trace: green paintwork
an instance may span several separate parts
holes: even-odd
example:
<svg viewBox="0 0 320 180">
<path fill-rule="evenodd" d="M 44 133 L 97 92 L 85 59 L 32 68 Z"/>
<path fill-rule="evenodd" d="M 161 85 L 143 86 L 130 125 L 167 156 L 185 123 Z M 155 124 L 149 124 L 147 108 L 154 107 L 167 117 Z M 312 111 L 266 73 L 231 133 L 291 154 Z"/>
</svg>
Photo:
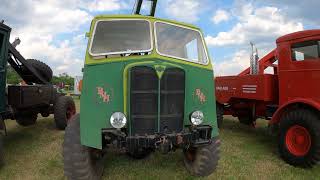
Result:
<svg viewBox="0 0 320 180">
<path fill-rule="evenodd" d="M 5 111 L 6 109 L 5 91 L 6 85 L 6 70 L 8 51 L 8 45 L 10 33 L 10 28 L 7 27 L 3 25 L 2 27 L 0 24 L 0 36 L 4 37 L 3 38 L 2 43 L 1 45 L 0 43 L 0 113 Z M 1 43 L 1 40 L 0 42 Z"/>
<path fill-rule="evenodd" d="M 128 117 L 130 108 L 129 106 L 130 102 L 129 91 L 130 68 L 137 66 L 148 66 L 155 69 L 159 78 L 159 83 L 165 69 L 175 67 L 183 69 L 186 73 L 184 126 L 190 125 L 189 115 L 196 110 L 200 110 L 204 113 L 205 119 L 203 125 L 208 125 L 213 126 L 212 137 L 218 136 L 218 131 L 216 121 L 216 114 L 214 90 L 213 72 L 211 62 L 207 65 L 203 65 L 158 55 L 154 49 L 150 55 L 140 56 L 133 56 L 117 58 L 99 59 L 93 59 L 89 54 L 87 49 L 84 71 L 83 87 L 81 99 L 81 113 L 80 117 L 81 127 L 81 140 L 82 144 L 88 146 L 100 149 L 102 148 L 102 139 L 101 130 L 104 128 L 112 128 L 108 120 L 113 113 L 119 111 L 125 113 L 128 119 L 127 128 L 129 133 L 131 133 L 131 124 L 130 117 Z M 127 19 L 131 18 L 138 19 L 146 19 L 152 22 L 159 21 L 163 21 L 181 25 L 198 30 L 199 29 L 190 25 L 179 23 L 173 21 L 163 20 L 152 17 L 133 15 L 128 16 L 97 16 L 92 22 L 91 29 L 89 33 L 89 42 L 91 37 L 94 25 L 97 20 L 106 19 L 113 19 L 118 18 Z"/>
</svg>

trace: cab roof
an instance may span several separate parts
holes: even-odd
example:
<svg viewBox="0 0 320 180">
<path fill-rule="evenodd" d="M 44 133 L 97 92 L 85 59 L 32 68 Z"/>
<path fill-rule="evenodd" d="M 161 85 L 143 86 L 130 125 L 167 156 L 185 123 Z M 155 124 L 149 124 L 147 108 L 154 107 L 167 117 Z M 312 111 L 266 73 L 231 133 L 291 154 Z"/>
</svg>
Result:
<svg viewBox="0 0 320 180">
<path fill-rule="evenodd" d="M 0 30 L 3 30 L 8 32 L 11 31 L 11 28 L 8 26 L 0 22 Z"/>
<path fill-rule="evenodd" d="M 159 18 L 154 17 L 150 16 L 138 15 L 98 15 L 94 17 L 94 20 L 99 20 L 107 18 L 110 19 L 114 18 L 115 19 L 119 18 L 120 19 L 142 19 L 156 21 L 161 21 L 175 24 L 188 27 L 194 29 L 199 30 L 201 29 L 191 24 L 179 22 L 171 20 Z"/>
<path fill-rule="evenodd" d="M 308 30 L 300 31 L 288 34 L 283 36 L 279 38 L 278 38 L 276 42 L 278 43 L 285 42 L 293 40 L 305 38 L 315 36 L 319 36 L 320 34 L 320 29 L 315 29 L 311 30 Z"/>
</svg>

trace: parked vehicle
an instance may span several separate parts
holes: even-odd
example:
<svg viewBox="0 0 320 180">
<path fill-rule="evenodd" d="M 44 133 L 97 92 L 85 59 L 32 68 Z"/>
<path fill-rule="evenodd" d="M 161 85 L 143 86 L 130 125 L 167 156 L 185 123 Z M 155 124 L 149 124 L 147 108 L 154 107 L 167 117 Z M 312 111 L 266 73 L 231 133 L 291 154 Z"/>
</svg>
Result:
<svg viewBox="0 0 320 180">
<path fill-rule="evenodd" d="M 81 112 L 72 119 L 66 130 L 63 146 L 64 167 L 65 175 L 71 179 L 85 179 L 100 178 L 103 171 L 103 159 L 108 153 L 110 145 L 126 150 L 129 155 L 135 158 L 144 158 L 152 151 L 157 150 L 166 153 L 179 148 L 183 150 L 185 166 L 190 173 L 197 176 L 208 176 L 215 170 L 219 157 L 219 142 L 215 110 L 211 108 L 215 106 L 214 87 L 212 81 L 213 71 L 201 30 L 191 25 L 157 18 L 153 17 L 156 1 L 153 1 L 151 16 L 129 15 L 96 16 L 92 21 L 89 34 L 87 33 L 89 40 L 85 61 L 81 99 Z M 139 0 L 136 15 L 140 12 L 142 1 Z"/>
<path fill-rule="evenodd" d="M 18 124 L 22 126 L 27 126 L 35 124 L 39 113 L 43 116 L 47 118 L 50 114 L 54 114 L 55 123 L 58 129 L 65 129 L 68 121 L 76 112 L 75 105 L 72 98 L 59 94 L 50 82 L 52 78 L 52 71 L 50 67 L 44 63 L 34 59 L 25 59 L 15 48 L 20 42 L 19 38 L 11 44 L 9 40 L 11 29 L 1 21 L 0 26 L 0 129 L 1 141 L 2 139 L 2 135 L 6 134 L 5 121 L 7 119 L 15 119 Z M 25 83 L 21 85 L 6 85 L 6 77 L 8 62 L 14 70 L 21 76 Z M 0 161 L 3 162 L 3 154 L 1 153 L 3 149 L 2 142 L 0 144 Z"/>
<path fill-rule="evenodd" d="M 279 134 L 279 151 L 282 158 L 287 162 L 295 166 L 308 167 L 314 166 L 320 159 L 320 64 L 320 29 L 315 30 L 307 30 L 286 35 L 277 39 L 277 48 L 258 61 L 257 53 L 253 54 L 251 64 L 251 68 L 245 70 L 236 76 L 215 77 L 216 89 L 218 123 L 221 127 L 223 115 L 232 115 L 238 118 L 241 124 L 254 125 L 257 118 L 264 118 L 269 121 L 270 127 L 274 130 L 278 130 Z M 273 73 L 268 73 L 267 68 L 273 68 Z"/>
</svg>

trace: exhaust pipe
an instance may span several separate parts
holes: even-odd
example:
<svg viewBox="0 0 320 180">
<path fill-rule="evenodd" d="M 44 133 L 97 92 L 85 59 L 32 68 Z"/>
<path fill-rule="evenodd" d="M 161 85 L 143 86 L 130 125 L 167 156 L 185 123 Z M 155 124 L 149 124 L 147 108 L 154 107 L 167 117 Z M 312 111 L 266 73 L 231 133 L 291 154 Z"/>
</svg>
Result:
<svg viewBox="0 0 320 180">
<path fill-rule="evenodd" d="M 259 60 L 258 51 L 255 45 L 251 42 L 250 41 L 251 48 L 252 52 L 251 50 L 250 63 L 250 74 L 253 75 L 259 74 Z"/>
</svg>

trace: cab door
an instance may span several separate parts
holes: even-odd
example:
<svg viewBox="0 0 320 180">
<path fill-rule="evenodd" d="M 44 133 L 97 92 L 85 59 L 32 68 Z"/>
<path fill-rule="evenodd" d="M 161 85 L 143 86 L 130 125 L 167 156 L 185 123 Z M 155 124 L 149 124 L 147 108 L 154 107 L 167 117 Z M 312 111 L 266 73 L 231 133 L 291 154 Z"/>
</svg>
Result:
<svg viewBox="0 0 320 180">
<path fill-rule="evenodd" d="M 290 45 L 290 52 L 287 54 L 292 54 L 286 59 L 286 63 L 282 64 L 282 68 L 280 72 L 280 77 L 281 85 L 280 83 L 281 96 L 280 100 L 281 104 L 288 101 L 299 98 L 310 99 L 320 102 L 320 53 L 320 37 L 310 37 L 310 39 L 298 40 Z"/>
<path fill-rule="evenodd" d="M 8 49 L 7 45 L 8 41 L 8 32 L 0 28 L 0 112 L 1 112 L 5 111 L 6 105 L 5 95 L 6 81 L 6 68 L 8 53 Z"/>
</svg>

